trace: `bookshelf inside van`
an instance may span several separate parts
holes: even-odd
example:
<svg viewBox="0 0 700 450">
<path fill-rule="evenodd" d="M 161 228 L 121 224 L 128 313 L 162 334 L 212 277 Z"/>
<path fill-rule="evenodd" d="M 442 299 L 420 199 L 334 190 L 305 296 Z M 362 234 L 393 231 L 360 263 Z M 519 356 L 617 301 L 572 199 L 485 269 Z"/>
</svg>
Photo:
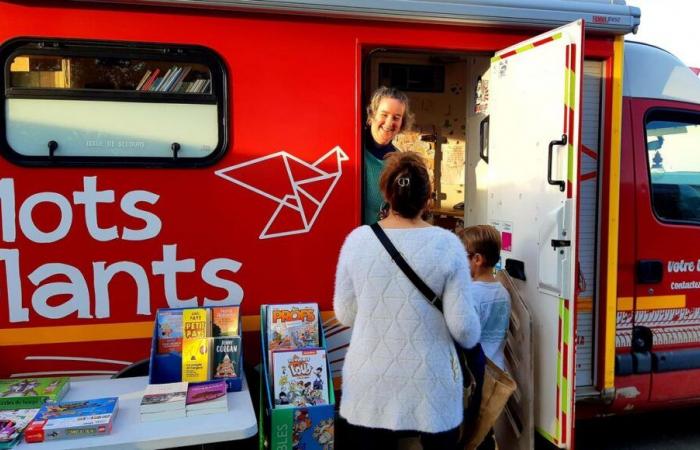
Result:
<svg viewBox="0 0 700 450">
<path fill-rule="evenodd" d="M 96 57 L 36 54 L 21 54 L 15 56 L 10 65 L 10 88 L 33 89 L 107 90 L 112 91 L 137 91 L 143 93 L 198 94 L 212 94 L 212 78 L 210 69 L 203 64 L 181 61 L 154 60 L 120 57 Z"/>
<path fill-rule="evenodd" d="M 224 125 L 227 121 L 226 71 L 223 63 L 214 51 L 200 46 L 143 43 L 70 40 L 41 40 L 22 38 L 0 46 L 0 59 L 3 63 L 0 117 L 6 132 L 0 138 L 0 150 L 17 163 L 36 164 L 98 165 L 199 166 L 211 163 L 221 155 L 227 144 L 227 134 Z"/>
</svg>

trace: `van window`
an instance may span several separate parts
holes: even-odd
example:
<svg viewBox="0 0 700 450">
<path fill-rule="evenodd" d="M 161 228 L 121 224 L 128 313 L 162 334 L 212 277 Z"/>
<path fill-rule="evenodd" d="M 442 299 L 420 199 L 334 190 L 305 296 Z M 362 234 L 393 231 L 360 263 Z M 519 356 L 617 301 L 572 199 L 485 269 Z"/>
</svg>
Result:
<svg viewBox="0 0 700 450">
<path fill-rule="evenodd" d="M 4 65 L 3 80 L 2 137 L 5 141 L 2 150 L 5 157 L 21 164 L 200 166 L 217 160 L 225 146 L 225 75 L 222 63 L 212 51 L 198 47 L 71 41 L 47 41 L 16 40 L 0 49 Z"/>
<path fill-rule="evenodd" d="M 700 114 L 656 110 L 648 114 L 646 122 L 647 155 L 650 174 L 652 205 L 657 216 L 660 220 L 700 223 Z"/>
</svg>

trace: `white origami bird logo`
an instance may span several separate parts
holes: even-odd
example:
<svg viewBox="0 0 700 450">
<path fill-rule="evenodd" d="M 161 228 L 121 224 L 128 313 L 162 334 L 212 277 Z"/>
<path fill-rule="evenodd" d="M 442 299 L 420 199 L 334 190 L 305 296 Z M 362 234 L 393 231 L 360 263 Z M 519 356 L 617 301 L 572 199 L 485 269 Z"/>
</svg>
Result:
<svg viewBox="0 0 700 450">
<path fill-rule="evenodd" d="M 263 239 L 306 233 L 311 229 L 342 174 L 341 162 L 350 159 L 338 145 L 317 160 L 310 164 L 284 151 L 278 152 L 219 170 L 214 173 L 221 177 L 278 203 L 277 207 L 258 238 Z"/>
</svg>

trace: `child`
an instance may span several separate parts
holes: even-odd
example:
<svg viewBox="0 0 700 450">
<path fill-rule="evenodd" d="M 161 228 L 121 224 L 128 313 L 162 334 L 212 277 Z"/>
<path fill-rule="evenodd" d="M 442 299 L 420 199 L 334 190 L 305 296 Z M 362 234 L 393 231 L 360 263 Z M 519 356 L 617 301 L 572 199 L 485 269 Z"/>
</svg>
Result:
<svg viewBox="0 0 700 450">
<path fill-rule="evenodd" d="M 473 280 L 472 287 L 472 297 L 479 313 L 482 330 L 481 337 L 481 343 L 485 355 L 503 370 L 505 371 L 505 363 L 504 352 L 506 336 L 510 318 L 510 297 L 507 291 L 496 279 L 494 275 L 494 268 L 500 257 L 501 244 L 500 233 L 491 225 L 476 225 L 464 229 L 461 234 L 462 238 L 467 250 L 471 275 Z"/>
</svg>

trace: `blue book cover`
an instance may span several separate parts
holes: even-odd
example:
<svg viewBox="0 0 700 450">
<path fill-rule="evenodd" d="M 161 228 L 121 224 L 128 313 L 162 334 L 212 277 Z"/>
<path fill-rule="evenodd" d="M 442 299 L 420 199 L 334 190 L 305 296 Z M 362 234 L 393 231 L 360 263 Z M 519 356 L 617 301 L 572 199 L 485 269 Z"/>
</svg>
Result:
<svg viewBox="0 0 700 450">
<path fill-rule="evenodd" d="M 118 397 L 109 397 L 76 401 L 67 401 L 55 403 L 51 402 L 44 404 L 34 419 L 25 431 L 25 441 L 30 442 L 41 442 L 45 440 L 50 440 L 109 434 L 111 431 L 113 420 L 118 408 Z"/>
</svg>

